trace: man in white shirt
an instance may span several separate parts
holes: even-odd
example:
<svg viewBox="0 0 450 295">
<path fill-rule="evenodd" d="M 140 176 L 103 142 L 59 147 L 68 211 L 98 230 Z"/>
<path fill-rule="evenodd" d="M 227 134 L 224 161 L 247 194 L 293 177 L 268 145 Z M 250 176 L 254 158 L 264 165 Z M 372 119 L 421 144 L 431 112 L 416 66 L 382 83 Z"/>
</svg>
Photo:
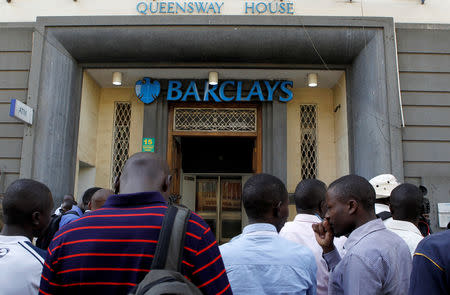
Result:
<svg viewBox="0 0 450 295">
<path fill-rule="evenodd" d="M 389 206 L 389 202 L 390 202 L 389 198 L 392 190 L 400 184 L 394 176 L 390 174 L 382 174 L 373 178 L 369 181 L 375 190 L 376 195 L 375 206 L 375 211 L 376 215 L 384 221 L 392 219 Z"/>
<path fill-rule="evenodd" d="M 391 192 L 390 199 L 390 208 L 392 215 L 392 219 L 386 220 L 385 225 L 388 229 L 400 236 L 407 244 L 412 255 L 413 255 L 418 244 L 423 238 L 418 228 L 419 217 L 420 217 L 422 211 L 423 197 L 423 193 L 416 185 L 405 183 L 398 186 Z"/>
<path fill-rule="evenodd" d="M 53 207 L 53 201 L 51 193 L 47 186 L 39 182 L 29 179 L 20 179 L 13 182 L 7 189 L 3 200 L 4 226 L 0 234 L 0 294 L 17 295 L 38 294 L 41 276 L 45 255 L 45 251 L 34 246 L 31 242 L 32 238 L 40 235 L 46 228 L 50 221 L 51 211 Z"/>
<path fill-rule="evenodd" d="M 326 185 L 322 181 L 314 179 L 304 179 L 296 187 L 294 198 L 296 206 L 297 214 L 293 222 L 287 222 L 281 230 L 279 235 L 286 239 L 308 247 L 314 254 L 317 266 L 317 295 L 324 295 L 328 294 L 328 282 L 329 272 L 326 262 L 322 256 L 322 247 L 317 243 L 314 232 L 312 228 L 313 224 L 322 222 L 326 209 L 325 199 L 326 195 Z M 344 237 L 334 239 L 334 243 L 337 249 L 341 251 L 346 238 Z"/>
</svg>

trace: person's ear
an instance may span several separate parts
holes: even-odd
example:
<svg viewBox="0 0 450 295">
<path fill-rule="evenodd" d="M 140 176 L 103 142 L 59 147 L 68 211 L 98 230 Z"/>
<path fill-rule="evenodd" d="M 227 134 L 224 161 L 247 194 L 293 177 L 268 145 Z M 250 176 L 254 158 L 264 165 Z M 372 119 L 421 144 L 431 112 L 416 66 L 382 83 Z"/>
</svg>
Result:
<svg viewBox="0 0 450 295">
<path fill-rule="evenodd" d="M 351 215 L 355 214 L 358 208 L 358 202 L 356 200 L 352 199 L 350 199 L 347 203 L 348 207 L 348 211 L 349 215 Z"/>
<path fill-rule="evenodd" d="M 162 192 L 168 192 L 170 190 L 170 186 L 172 181 L 172 175 L 167 175 L 167 176 L 164 180 L 164 182 L 162 188 Z"/>
<path fill-rule="evenodd" d="M 324 200 L 322 200 L 319 205 L 319 217 L 320 215 L 323 219 L 327 210 L 326 205 L 326 201 Z"/>
<path fill-rule="evenodd" d="M 92 210 L 91 205 L 92 205 L 92 201 L 89 201 L 87 207 L 89 210 Z M 85 207 L 85 209 L 86 209 L 86 208 Z"/>
<path fill-rule="evenodd" d="M 37 211 L 33 212 L 31 216 L 32 220 L 32 224 L 34 228 L 38 228 L 41 222 L 41 213 Z"/>
<path fill-rule="evenodd" d="M 280 200 L 278 203 L 273 205 L 273 216 L 277 218 L 280 217 L 281 217 L 282 213 L 281 215 L 281 206 L 282 202 Z"/>
</svg>

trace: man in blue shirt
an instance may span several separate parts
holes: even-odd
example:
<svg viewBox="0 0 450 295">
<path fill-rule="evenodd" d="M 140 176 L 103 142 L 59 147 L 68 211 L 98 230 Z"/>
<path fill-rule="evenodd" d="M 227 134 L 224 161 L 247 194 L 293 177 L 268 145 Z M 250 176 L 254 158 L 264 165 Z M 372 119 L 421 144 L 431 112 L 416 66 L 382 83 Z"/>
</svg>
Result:
<svg viewBox="0 0 450 295">
<path fill-rule="evenodd" d="M 407 244 L 397 235 L 386 228 L 381 220 L 376 218 L 374 206 L 375 198 L 375 190 L 367 180 L 357 175 L 347 175 L 333 182 L 328 188 L 326 200 L 328 209 L 325 217 L 325 221 L 319 224 L 314 224 L 313 228 L 316 233 L 316 238 L 323 251 L 323 256 L 327 263 L 330 270 L 329 285 L 329 294 L 363 294 L 367 295 L 374 294 L 382 294 L 401 295 L 406 294 L 409 286 L 409 278 L 411 271 L 411 256 Z M 334 236 L 342 236 L 349 235 L 344 245 L 346 252 L 342 260 L 333 243 Z"/>
<path fill-rule="evenodd" d="M 450 229 L 442 232 L 430 235 L 422 240 L 415 251 L 413 261 L 413 267 L 410 284 L 409 295 L 430 294 L 450 294 Z"/>
<path fill-rule="evenodd" d="M 251 177 L 246 183 L 243 190 L 243 204 L 249 220 L 249 225 L 245 227 L 242 234 L 232 239 L 229 243 L 222 245 L 220 249 L 230 283 L 234 294 L 316 294 L 316 273 L 317 269 L 315 259 L 311 251 L 306 247 L 281 238 L 278 234 L 286 221 L 289 213 L 288 208 L 288 195 L 285 185 L 276 177 L 266 174 L 258 174 Z"/>
<path fill-rule="evenodd" d="M 81 207 L 78 207 L 76 202 L 74 202 L 71 207 L 70 204 L 66 204 L 66 202 L 70 202 L 70 200 L 66 200 L 66 198 L 64 198 L 63 203 L 63 207 L 67 206 L 71 208 L 63 214 L 60 221 L 59 228 L 83 216 L 86 210 L 89 210 L 88 205 L 92 198 L 92 197 L 97 191 L 101 189 L 100 187 L 93 187 L 88 189 L 84 192 L 84 193 L 82 197 L 82 202 L 80 206 Z"/>
</svg>

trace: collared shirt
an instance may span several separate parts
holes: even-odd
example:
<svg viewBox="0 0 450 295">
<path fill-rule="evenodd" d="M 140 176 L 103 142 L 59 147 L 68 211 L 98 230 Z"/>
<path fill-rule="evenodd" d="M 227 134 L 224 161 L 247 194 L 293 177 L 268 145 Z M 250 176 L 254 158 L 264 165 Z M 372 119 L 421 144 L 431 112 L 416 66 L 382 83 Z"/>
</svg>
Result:
<svg viewBox="0 0 450 295">
<path fill-rule="evenodd" d="M 82 210 L 77 206 L 75 205 L 73 205 L 71 209 L 71 210 L 67 211 L 69 212 L 71 211 L 76 213 L 77 214 L 73 214 L 65 212 L 61 218 L 59 226 L 59 228 L 61 228 L 65 225 L 81 217 L 83 214 Z"/>
<path fill-rule="evenodd" d="M 419 243 L 423 238 L 419 230 L 413 223 L 405 221 L 399 220 L 389 219 L 384 222 L 386 228 L 390 230 L 398 235 L 405 241 L 409 248 L 411 255 L 413 255 L 416 248 Z"/>
<path fill-rule="evenodd" d="M 41 274 L 45 256 L 45 251 L 33 246 L 28 238 L 23 236 L 8 236 L 0 235 L 0 294 L 9 295 L 18 295 L 37 294 L 38 292 Z"/>
<path fill-rule="evenodd" d="M 317 216 L 309 214 L 297 214 L 294 220 L 286 223 L 280 232 L 280 236 L 298 244 L 306 246 L 314 253 L 317 266 L 317 295 L 324 295 L 328 294 L 328 285 L 329 271 L 326 262 L 322 256 L 322 247 L 316 242 L 315 234 L 312 228 L 312 224 L 319 223 L 322 221 Z M 334 241 L 335 246 L 342 255 L 343 246 L 347 238 L 343 237 L 341 238 L 335 238 Z"/>
<path fill-rule="evenodd" d="M 375 219 L 359 227 L 352 232 L 343 246 L 347 251 L 342 260 L 337 250 L 327 253 L 323 255 L 331 271 L 330 273 L 329 294 L 345 294 L 352 295 L 363 294 L 367 295 L 372 294 L 384 294 L 401 295 L 406 294 L 409 286 L 409 278 L 411 271 L 411 256 L 408 248 L 405 242 L 397 235 L 386 229 L 381 219 Z"/>
<path fill-rule="evenodd" d="M 308 248 L 294 243 L 279 236 L 274 226 L 266 223 L 258 223 L 249 225 L 245 227 L 242 234 L 234 238 L 228 243 L 220 246 L 220 248 L 232 289 L 234 294 L 243 294 L 247 295 L 254 294 L 316 294 L 316 273 L 317 269 L 313 254 Z"/>
<path fill-rule="evenodd" d="M 103 207 L 88 214 L 70 223 L 57 232 L 49 247 L 49 255 L 46 260 L 40 286 L 40 294 L 128 294 L 131 289 L 143 279 L 150 269 L 155 251 L 164 215 L 168 206 L 159 192 L 145 192 L 135 194 L 110 196 Z M 215 237 L 206 223 L 196 214 L 192 213 L 188 223 L 183 252 L 182 273 L 196 285 L 205 294 L 231 294 L 231 290 Z"/>
<path fill-rule="evenodd" d="M 61 212 L 62 206 L 60 206 L 55 210 L 54 214 L 59 215 L 61 215 L 63 213 Z"/>
<path fill-rule="evenodd" d="M 450 230 L 445 230 L 445 231 L 433 234 L 424 238 L 419 244 L 414 254 L 409 295 L 436 294 L 450 294 Z"/>
</svg>

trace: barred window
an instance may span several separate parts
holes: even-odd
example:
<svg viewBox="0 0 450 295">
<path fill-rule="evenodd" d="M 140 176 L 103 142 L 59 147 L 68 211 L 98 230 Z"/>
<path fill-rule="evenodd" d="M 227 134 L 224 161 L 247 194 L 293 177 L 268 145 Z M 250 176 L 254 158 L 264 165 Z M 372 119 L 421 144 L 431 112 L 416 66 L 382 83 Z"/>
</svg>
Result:
<svg viewBox="0 0 450 295">
<path fill-rule="evenodd" d="M 125 102 L 116 102 L 115 105 L 114 117 L 113 130 L 113 140 L 112 165 L 111 182 L 113 187 L 116 177 L 120 174 L 125 163 L 128 158 L 129 152 L 130 127 L 131 111 L 131 103 Z"/>
<path fill-rule="evenodd" d="M 244 132 L 256 132 L 257 117 L 256 108 L 226 108 L 222 109 L 206 108 L 175 108 L 174 123 L 174 131 L 205 131 L 212 132 L 221 131 Z"/>
<path fill-rule="evenodd" d="M 300 145 L 301 153 L 301 175 L 302 179 L 315 179 L 317 176 L 317 106 L 310 104 L 300 105 L 300 121 L 301 141 Z"/>
</svg>

